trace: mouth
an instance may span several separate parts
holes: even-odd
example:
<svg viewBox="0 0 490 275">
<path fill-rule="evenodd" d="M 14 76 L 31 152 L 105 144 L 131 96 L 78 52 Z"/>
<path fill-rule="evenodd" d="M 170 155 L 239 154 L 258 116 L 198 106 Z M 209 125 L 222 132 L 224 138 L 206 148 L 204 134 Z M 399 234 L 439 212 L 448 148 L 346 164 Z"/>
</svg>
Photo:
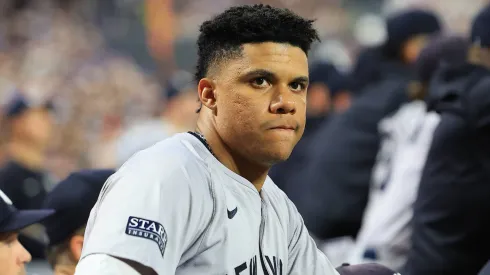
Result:
<svg viewBox="0 0 490 275">
<path fill-rule="evenodd" d="M 298 128 L 297 127 L 286 125 L 278 125 L 280 126 L 276 126 L 269 129 L 274 130 L 290 131 L 294 131 Z"/>
</svg>

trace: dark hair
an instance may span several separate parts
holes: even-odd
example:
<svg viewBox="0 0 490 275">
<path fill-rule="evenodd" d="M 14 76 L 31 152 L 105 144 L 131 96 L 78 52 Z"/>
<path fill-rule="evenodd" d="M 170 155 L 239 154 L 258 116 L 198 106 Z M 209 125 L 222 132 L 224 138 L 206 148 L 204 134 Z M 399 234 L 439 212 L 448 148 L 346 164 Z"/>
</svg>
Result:
<svg viewBox="0 0 490 275">
<path fill-rule="evenodd" d="M 459 36 L 455 36 L 439 35 L 441 36 L 434 37 L 421 51 L 414 65 L 415 76 L 415 80 L 410 83 L 408 89 L 410 98 L 420 100 L 424 99 L 429 91 L 429 83 L 436 73 L 436 71 L 443 67 L 458 67 L 462 65 L 466 62 L 470 44 L 467 38 Z"/>
<path fill-rule="evenodd" d="M 258 4 L 233 7 L 227 10 L 208 21 L 205 21 L 200 27 L 200 34 L 197 42 L 198 50 L 198 58 L 195 76 L 196 82 L 206 76 L 211 65 L 225 59 L 240 56 L 241 52 L 241 46 L 246 43 L 276 42 L 281 43 L 286 43 L 301 48 L 306 54 L 315 40 L 319 40 L 318 33 L 313 27 L 314 20 L 308 20 L 301 17 L 286 9 L 275 8 L 268 5 Z"/>
<path fill-rule="evenodd" d="M 466 62 L 470 43 L 466 37 L 450 35 L 452 36 L 442 35 L 432 39 L 421 51 L 414 65 L 415 73 L 418 80 L 424 83 L 428 83 L 441 65 L 452 66 L 461 66 Z"/>
</svg>

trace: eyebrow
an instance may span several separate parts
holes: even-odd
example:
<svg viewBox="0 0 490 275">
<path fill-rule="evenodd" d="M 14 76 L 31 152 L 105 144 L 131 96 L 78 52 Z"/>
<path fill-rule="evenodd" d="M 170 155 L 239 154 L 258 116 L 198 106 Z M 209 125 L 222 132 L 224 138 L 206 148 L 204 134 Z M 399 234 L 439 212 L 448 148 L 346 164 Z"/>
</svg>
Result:
<svg viewBox="0 0 490 275">
<path fill-rule="evenodd" d="M 246 74 L 241 77 L 246 79 L 250 78 L 259 77 L 262 77 L 270 79 L 277 80 L 277 76 L 273 72 L 263 69 L 258 69 L 246 73 Z M 296 82 L 305 83 L 306 85 L 309 81 L 309 78 L 306 76 L 298 76 L 291 81 L 291 83 Z"/>
</svg>

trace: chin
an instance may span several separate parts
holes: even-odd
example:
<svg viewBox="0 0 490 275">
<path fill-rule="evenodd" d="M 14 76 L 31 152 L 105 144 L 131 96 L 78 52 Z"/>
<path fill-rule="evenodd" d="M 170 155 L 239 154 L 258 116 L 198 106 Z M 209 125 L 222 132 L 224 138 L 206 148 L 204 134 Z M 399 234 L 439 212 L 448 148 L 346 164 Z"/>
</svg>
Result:
<svg viewBox="0 0 490 275">
<path fill-rule="evenodd" d="M 271 165 L 285 161 L 290 157 L 292 150 L 276 150 L 278 151 L 268 152 L 267 157 L 268 161 L 267 161 L 269 165 Z"/>
</svg>

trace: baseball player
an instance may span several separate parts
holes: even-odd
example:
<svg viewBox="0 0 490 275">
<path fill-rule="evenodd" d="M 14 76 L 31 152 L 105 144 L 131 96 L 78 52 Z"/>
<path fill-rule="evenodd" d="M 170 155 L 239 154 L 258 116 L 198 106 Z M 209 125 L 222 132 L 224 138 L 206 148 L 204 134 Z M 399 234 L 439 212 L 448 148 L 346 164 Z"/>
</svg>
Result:
<svg viewBox="0 0 490 275">
<path fill-rule="evenodd" d="M 17 210 L 13 205 L 11 200 L 4 192 L 0 190 L 0 275 L 19 275 L 26 274 L 25 266 L 31 259 L 31 255 L 18 240 L 18 235 L 19 231 L 28 226 L 37 223 L 53 214 L 54 210 L 49 209 L 37 210 Z"/>
<path fill-rule="evenodd" d="M 271 165 L 287 159 L 303 132 L 305 125 L 306 90 L 308 85 L 308 64 L 307 53 L 312 43 L 319 37 L 310 20 L 306 20 L 287 10 L 263 5 L 234 7 L 201 24 L 198 42 L 197 88 L 201 105 L 196 131 L 178 134 L 134 155 L 106 182 L 92 211 L 87 225 L 81 259 L 76 270 L 76 275 L 140 274 L 201 274 L 256 275 L 311 274 L 334 275 L 339 273 L 316 247 L 295 207 L 267 175 Z"/>
<path fill-rule="evenodd" d="M 92 208 L 96 202 L 103 185 L 108 178 L 115 171 L 108 169 L 92 169 L 88 170 L 82 170 L 74 172 L 60 182 L 49 192 L 44 201 L 43 207 L 47 209 L 53 209 L 57 212 L 42 222 L 45 227 L 49 242 L 46 251 L 48 261 L 52 268 L 54 275 L 73 275 L 82 251 L 83 237 L 85 230 L 85 226 Z"/>
</svg>

